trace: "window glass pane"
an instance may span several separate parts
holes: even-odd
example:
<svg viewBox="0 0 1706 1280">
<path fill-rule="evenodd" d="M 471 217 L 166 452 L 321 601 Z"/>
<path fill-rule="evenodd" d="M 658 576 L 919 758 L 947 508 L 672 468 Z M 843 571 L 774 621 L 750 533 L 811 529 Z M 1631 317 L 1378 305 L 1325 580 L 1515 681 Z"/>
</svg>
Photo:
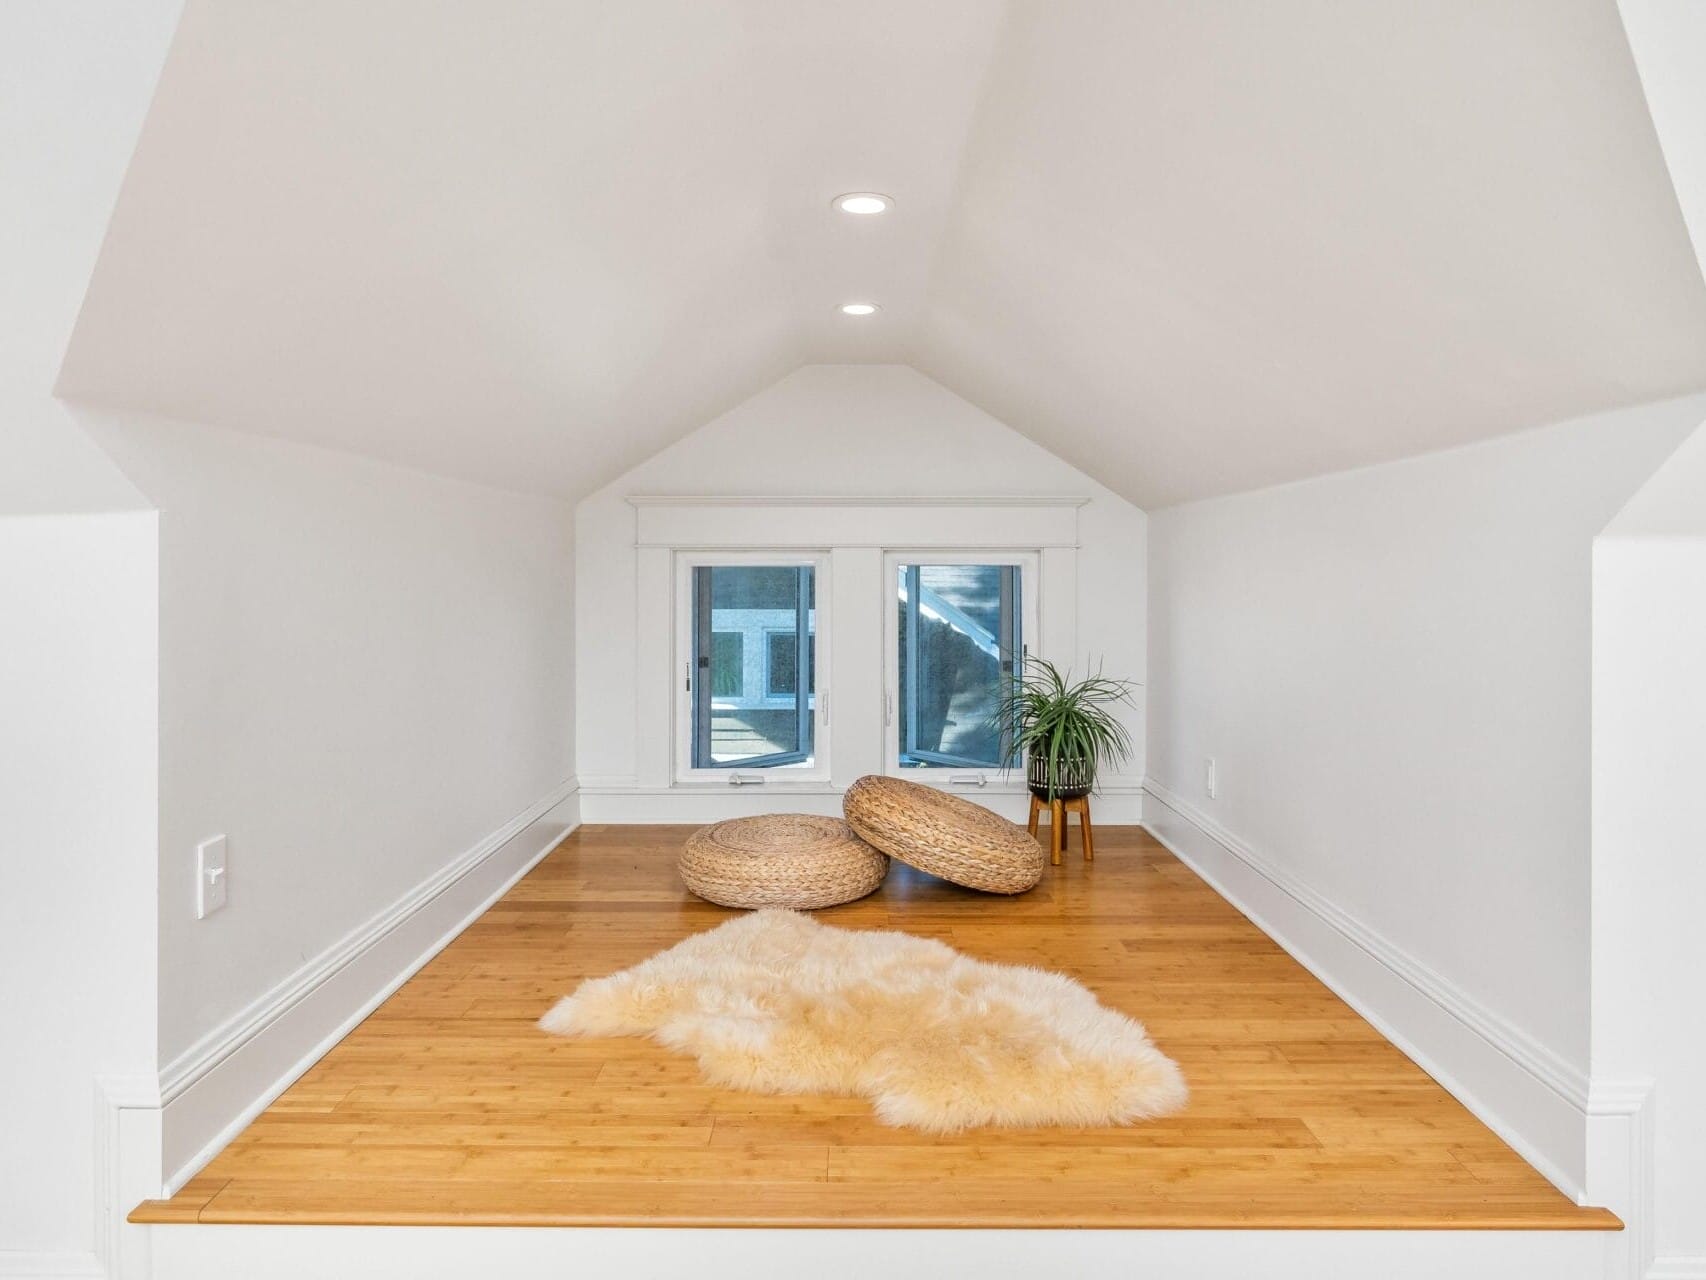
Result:
<svg viewBox="0 0 1706 1280">
<path fill-rule="evenodd" d="M 1019 567 L 1011 565 L 904 565 L 899 566 L 899 762 L 903 768 L 1001 768 L 1004 764 L 993 716 L 1004 677 L 1010 677 L 1022 650 Z"/>
<path fill-rule="evenodd" d="M 798 675 L 797 666 L 798 637 L 794 631 L 771 631 L 766 636 L 767 692 L 770 697 L 791 697 L 796 693 Z M 808 690 L 813 686 L 812 664 L 815 657 L 815 636 L 808 635 Z"/>
<path fill-rule="evenodd" d="M 730 566 L 700 566 L 693 569 L 694 654 L 692 767 L 698 768 L 754 768 L 807 763 L 812 756 L 815 610 L 815 575 L 811 566 Z M 798 656 L 802 636 L 806 645 L 807 660 L 802 693 Z"/>
<path fill-rule="evenodd" d="M 742 695 L 744 675 L 744 635 L 737 631 L 713 631 L 712 638 L 711 680 L 713 697 L 738 698 Z"/>
<path fill-rule="evenodd" d="M 785 632 L 770 632 L 767 636 L 767 692 L 771 697 L 792 695 L 797 690 L 797 637 L 793 631 Z"/>
</svg>

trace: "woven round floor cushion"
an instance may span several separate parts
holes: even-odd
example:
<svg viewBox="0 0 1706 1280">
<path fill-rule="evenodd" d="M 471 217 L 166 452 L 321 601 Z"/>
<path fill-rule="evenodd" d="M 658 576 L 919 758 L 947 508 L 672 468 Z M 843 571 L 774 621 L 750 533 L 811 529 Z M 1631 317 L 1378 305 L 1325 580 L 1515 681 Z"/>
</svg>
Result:
<svg viewBox="0 0 1706 1280">
<path fill-rule="evenodd" d="M 844 812 L 851 828 L 877 849 L 917 869 L 968 888 L 1014 895 L 1032 889 L 1041 879 L 1044 864 L 1042 848 L 1025 829 L 976 804 L 929 786 L 872 774 L 856 781 L 844 795 Z"/>
<path fill-rule="evenodd" d="M 888 868 L 888 858 L 856 835 L 847 822 L 832 817 L 786 814 L 736 818 L 704 827 L 688 838 L 678 864 L 685 886 L 696 895 L 719 905 L 752 909 L 768 907 L 815 909 L 849 902 L 870 894 L 882 883 Z"/>
</svg>

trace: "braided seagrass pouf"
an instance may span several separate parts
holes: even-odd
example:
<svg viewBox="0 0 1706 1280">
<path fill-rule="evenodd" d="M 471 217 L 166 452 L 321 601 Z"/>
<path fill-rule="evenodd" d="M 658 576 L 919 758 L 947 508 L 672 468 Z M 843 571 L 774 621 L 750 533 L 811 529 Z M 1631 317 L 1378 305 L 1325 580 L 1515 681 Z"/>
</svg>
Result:
<svg viewBox="0 0 1706 1280">
<path fill-rule="evenodd" d="M 858 836 L 844 820 L 796 813 L 736 818 L 702 828 L 687 839 L 678 865 L 685 886 L 694 894 L 719 905 L 751 909 L 774 907 L 811 910 L 849 902 L 870 894 L 881 884 L 888 870 L 888 858 Z"/>
<path fill-rule="evenodd" d="M 1024 828 L 979 805 L 929 786 L 872 774 L 857 780 L 844 795 L 844 811 L 852 829 L 876 848 L 917 869 L 962 886 L 993 893 L 1016 894 L 1035 888 L 1043 873 L 1043 850 Z"/>
</svg>

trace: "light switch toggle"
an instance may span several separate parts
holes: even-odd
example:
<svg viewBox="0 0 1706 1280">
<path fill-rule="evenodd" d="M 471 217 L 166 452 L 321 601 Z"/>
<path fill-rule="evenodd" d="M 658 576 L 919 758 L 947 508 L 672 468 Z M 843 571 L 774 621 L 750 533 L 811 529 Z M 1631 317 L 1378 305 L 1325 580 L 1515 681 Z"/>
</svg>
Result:
<svg viewBox="0 0 1706 1280">
<path fill-rule="evenodd" d="M 196 848 L 197 875 L 196 898 L 196 916 L 201 919 L 222 908 L 227 902 L 227 838 L 222 834 L 203 841 Z"/>
</svg>

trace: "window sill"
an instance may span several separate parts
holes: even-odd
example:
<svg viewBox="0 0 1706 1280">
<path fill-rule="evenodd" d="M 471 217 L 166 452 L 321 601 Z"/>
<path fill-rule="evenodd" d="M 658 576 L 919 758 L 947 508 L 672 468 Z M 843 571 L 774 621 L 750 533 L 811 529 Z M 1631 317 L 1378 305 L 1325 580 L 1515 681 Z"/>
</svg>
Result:
<svg viewBox="0 0 1706 1280">
<path fill-rule="evenodd" d="M 739 784 L 731 783 L 725 774 L 722 778 L 679 778 L 670 783 L 669 790 L 717 793 L 730 793 L 748 791 L 841 794 L 846 788 L 834 785 L 827 776 L 781 779 L 766 779 Z M 746 773 L 742 777 L 751 778 L 753 773 Z"/>
</svg>

